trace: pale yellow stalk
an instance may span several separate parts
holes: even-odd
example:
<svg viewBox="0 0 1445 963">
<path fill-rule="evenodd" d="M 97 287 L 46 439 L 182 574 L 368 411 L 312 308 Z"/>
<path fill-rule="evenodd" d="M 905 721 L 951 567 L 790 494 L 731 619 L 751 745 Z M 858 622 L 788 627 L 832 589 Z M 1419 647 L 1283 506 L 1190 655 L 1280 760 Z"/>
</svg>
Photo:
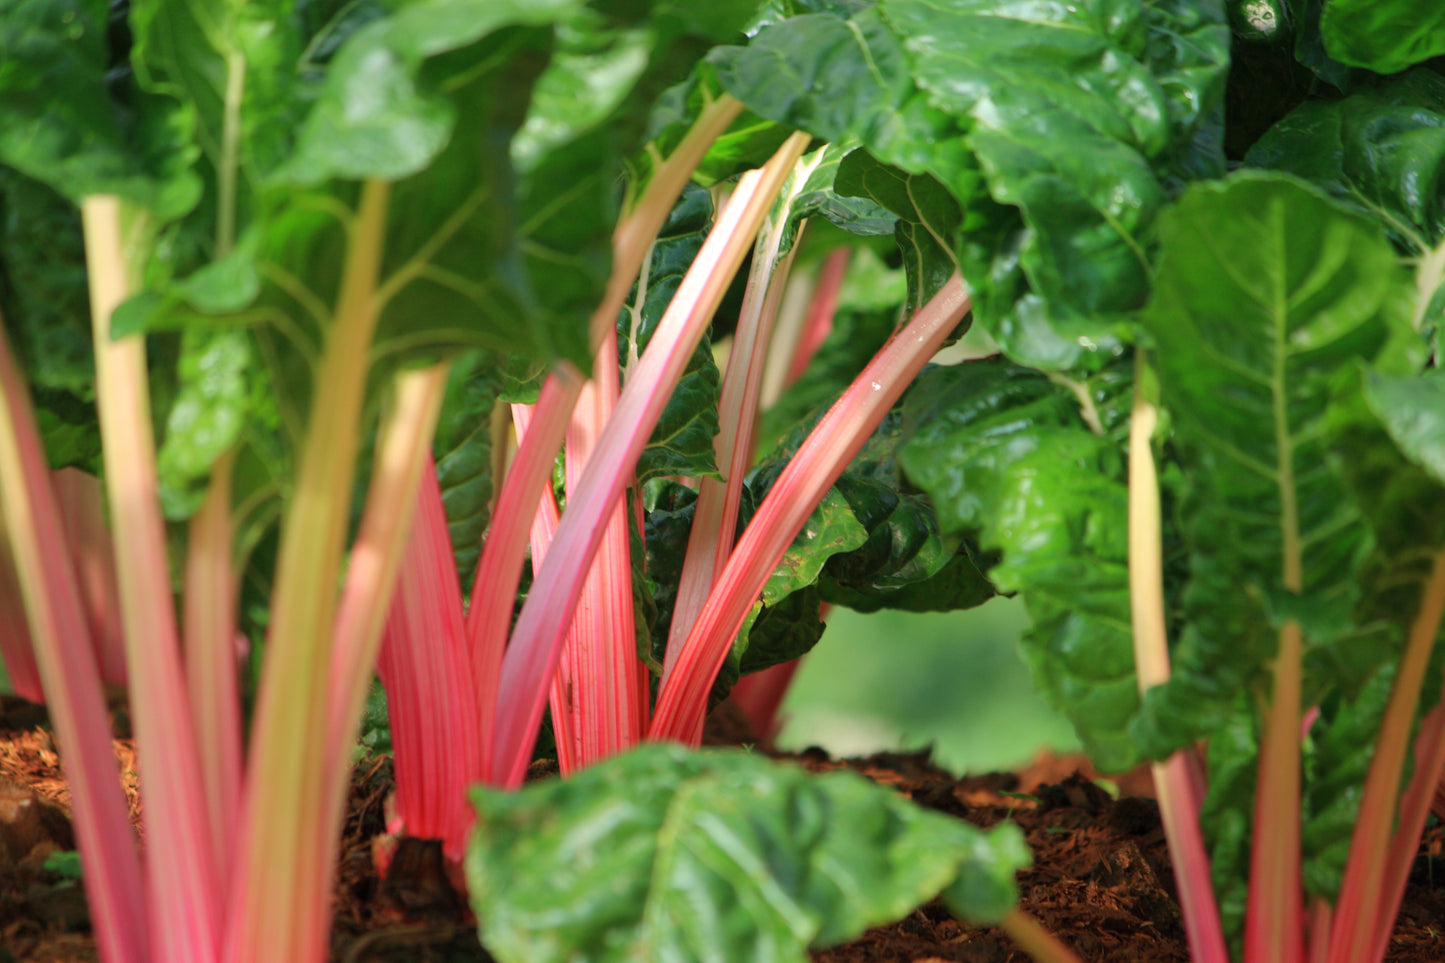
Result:
<svg viewBox="0 0 1445 963">
<path fill-rule="evenodd" d="M 111 314 L 132 292 L 134 264 L 126 253 L 142 215 L 127 209 L 118 196 L 89 196 L 81 204 L 94 333 L 97 397 L 127 657 L 131 707 L 147 826 L 146 877 L 152 958 L 160 963 L 204 963 L 217 958 L 224 905 L 204 795 L 194 717 L 184 679 L 163 517 L 160 509 L 144 336 L 111 337 Z"/>
</svg>

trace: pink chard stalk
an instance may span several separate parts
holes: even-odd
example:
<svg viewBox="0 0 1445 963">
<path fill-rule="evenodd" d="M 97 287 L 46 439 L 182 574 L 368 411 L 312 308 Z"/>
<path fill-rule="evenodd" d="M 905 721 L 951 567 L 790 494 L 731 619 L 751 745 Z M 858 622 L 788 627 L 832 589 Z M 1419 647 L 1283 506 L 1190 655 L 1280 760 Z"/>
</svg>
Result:
<svg viewBox="0 0 1445 963">
<path fill-rule="evenodd" d="M 939 348 L 968 311 L 970 300 L 961 278 L 954 276 L 885 346 L 812 430 L 773 486 L 735 548 L 684 643 L 672 671 L 664 677 L 648 738 L 700 744 L 708 692 L 737 634 L 771 574 L 821 498 L 860 449 L 915 376 Z"/>
<path fill-rule="evenodd" d="M 151 960 L 141 862 L 112 747 L 108 712 L 76 574 L 67 551 L 55 495 L 27 389 L 9 349 L 8 340 L 0 335 L 0 512 L 5 521 L 6 555 L 14 560 L 15 581 L 33 645 L 34 658 L 76 805 L 73 818 L 77 839 L 87 863 L 83 880 L 99 949 L 105 959 L 117 963 L 144 963 Z"/>
<path fill-rule="evenodd" d="M 146 887 L 152 957 L 158 961 L 212 960 L 219 949 L 224 916 L 218 858 L 201 776 L 200 752 L 182 665 L 179 631 L 172 596 L 164 524 L 160 508 L 144 344 L 140 334 L 111 340 L 110 315 L 134 290 L 134 264 L 126 256 L 145 229 L 144 215 L 128 211 L 118 198 L 97 196 L 82 203 L 96 350 L 97 392 L 111 513 L 116 541 L 127 557 L 117 560 L 121 611 L 130 669 L 130 697 L 148 824 L 167 827 L 164 832 L 148 833 Z"/>
<path fill-rule="evenodd" d="M 613 385 L 585 382 L 570 365 L 560 364 L 545 381 L 536 405 L 517 407 L 519 449 L 501 483 L 464 617 L 459 593 L 421 584 L 421 571 L 453 566 L 439 491 L 430 482 L 419 489 L 417 525 L 411 538 L 411 556 L 388 627 L 382 671 L 393 722 L 397 761 L 397 830 L 443 839 L 447 855 L 455 861 L 473 817 L 460 788 L 475 782 L 497 782 L 492 732 L 518 700 L 499 687 L 507 638 L 531 530 L 534 565 L 542 565 L 557 517 L 550 491 L 552 465 L 566 437 L 575 477 L 585 440 L 605 419 L 606 403 L 598 397 L 616 394 L 616 365 L 611 363 Z M 596 662 L 612 668 L 614 683 L 604 687 L 592 684 L 561 712 L 559 748 L 569 765 L 605 755 L 640 740 L 647 713 L 647 677 L 637 662 L 630 629 L 598 631 L 603 619 L 631 617 L 631 572 L 620 510 L 610 526 L 622 535 L 621 548 L 596 567 L 590 581 L 615 601 L 584 622 L 601 648 L 573 648 L 577 672 L 593 673 Z M 725 96 L 706 107 L 686 137 L 658 167 L 644 192 L 613 233 L 613 272 L 591 322 L 602 376 L 615 356 L 615 319 L 659 229 L 705 152 L 742 110 L 738 102 Z M 470 684 L 461 683 L 451 690 L 452 708 L 448 714 L 423 705 L 435 699 L 429 683 L 442 674 L 467 674 Z M 463 620 L 459 645 L 451 642 L 456 620 Z M 360 703 L 336 718 L 354 718 Z M 578 406 L 586 388 L 594 400 Z M 459 725 L 465 730 L 463 739 L 453 738 Z"/>
<path fill-rule="evenodd" d="M 801 134 L 791 136 L 765 168 L 744 176 L 685 278 L 624 389 L 576 490 L 572 490 L 545 562 L 520 613 L 502 667 L 500 682 L 501 699 L 494 741 L 492 781 L 503 786 L 519 786 L 529 761 L 550 683 L 593 556 L 607 527 L 603 524 L 623 494 L 628 474 L 641 452 L 691 354 L 769 208 L 810 138 Z"/>
</svg>

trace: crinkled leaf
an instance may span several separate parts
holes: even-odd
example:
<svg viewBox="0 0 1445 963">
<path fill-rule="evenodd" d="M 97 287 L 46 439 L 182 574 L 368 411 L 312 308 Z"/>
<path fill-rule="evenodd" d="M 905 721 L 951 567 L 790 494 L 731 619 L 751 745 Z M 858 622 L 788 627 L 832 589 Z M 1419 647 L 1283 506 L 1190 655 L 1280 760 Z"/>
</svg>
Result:
<svg viewBox="0 0 1445 963">
<path fill-rule="evenodd" d="M 913 82 L 901 43 L 875 9 L 860 9 L 848 20 L 835 11 L 806 13 L 766 26 L 747 47 L 717 49 L 709 57 L 724 88 L 760 115 L 838 143 L 863 143 L 871 155 L 848 155 L 840 168 L 835 190 L 840 194 L 870 199 L 904 220 L 894 229 L 909 261 L 910 303 L 920 305 L 957 269 L 951 249 L 960 217 L 945 190 L 925 177 L 913 183 L 925 196 L 916 201 L 908 195 L 910 178 L 902 172 L 947 169 L 969 163 L 949 118 L 929 107 Z"/>
<path fill-rule="evenodd" d="M 0 314 L 30 385 L 63 390 L 85 400 L 94 397 L 94 365 L 84 251 L 79 214 L 74 206 L 54 191 L 8 167 L 0 166 Z"/>
<path fill-rule="evenodd" d="M 1339 202 L 1369 215 L 1410 254 L 1421 255 L 1435 247 L 1445 235 L 1445 173 L 1445 79 L 1428 70 L 1418 70 L 1385 81 L 1340 100 L 1307 101 L 1273 126 L 1246 155 L 1245 164 L 1289 172 L 1317 184 Z"/>
<path fill-rule="evenodd" d="M 672 475 L 717 477 L 713 440 L 719 429 L 718 414 L 719 372 L 712 357 L 710 341 L 705 337 L 693 354 L 636 466 L 638 481 Z M 711 197 L 704 189 L 689 187 L 659 233 L 650 258 L 618 320 L 618 351 L 625 381 L 627 371 L 645 349 L 704 240 L 713 216 Z"/>
<path fill-rule="evenodd" d="M 995 594 L 992 585 L 974 564 L 968 550 L 957 535 L 943 536 L 936 514 L 926 497 L 908 491 L 895 453 L 902 436 L 900 414 L 896 410 L 889 415 L 835 483 L 835 489 L 844 496 L 853 515 L 867 531 L 867 540 L 855 549 L 829 557 L 818 582 L 824 600 L 866 612 L 886 607 L 928 611 L 946 611 L 978 605 Z"/>
<path fill-rule="evenodd" d="M 1160 224 L 1163 256 L 1156 275 L 1156 294 L 1142 320 L 1156 343 L 1163 403 L 1170 411 L 1187 480 L 1181 514 L 1192 579 L 1183 599 L 1187 624 L 1174 651 L 1174 677 L 1149 693 L 1139 731 L 1155 752 L 1206 735 L 1232 708 L 1236 694 L 1261 682 L 1284 619 L 1300 620 L 1308 648 L 1350 638 L 1368 539 L 1361 512 L 1332 462 L 1327 429 L 1332 399 L 1359 386 L 1338 376 L 1355 360 L 1388 359 L 1391 343 L 1407 325 L 1409 285 L 1390 246 L 1369 223 L 1299 182 L 1279 175 L 1251 174 L 1192 188 Z M 1287 556 L 1301 562 L 1300 588 L 1294 592 L 1283 582 Z"/>
<path fill-rule="evenodd" d="M 854 513 L 847 499 L 835 484 L 820 500 L 764 587 L 762 597 L 764 605 L 774 604 L 788 595 L 816 582 L 826 562 L 836 555 L 860 548 L 868 539 L 868 531 Z"/>
<path fill-rule="evenodd" d="M 1153 222 L 1177 181 L 1223 173 L 1219 118 L 1229 39 L 1221 4 L 1099 1 L 1065 6 L 991 0 L 891 0 L 873 8 L 803 14 L 765 25 L 746 48 L 722 48 L 710 58 L 727 90 L 761 115 L 833 140 L 856 136 L 879 161 L 910 173 L 933 175 L 968 213 L 961 237 L 940 236 L 941 247 L 955 250 L 974 291 L 975 308 L 995 339 L 1020 360 L 1059 369 L 1106 359 L 1121 318 L 1146 298 Z"/>
<path fill-rule="evenodd" d="M 453 363 L 432 448 L 461 585 L 471 585 L 480 553 L 483 535 L 489 522 L 494 486 L 494 414 L 499 404 L 499 388 L 505 374 L 499 357 L 483 352 L 468 352 Z"/>
<path fill-rule="evenodd" d="M 778 249 L 778 257 L 771 269 L 776 270 L 778 262 L 793 249 L 803 224 L 807 218 L 821 218 L 855 236 L 870 237 L 893 233 L 897 217 L 870 198 L 838 191 L 836 182 L 840 166 L 857 145 L 828 143 L 801 159 L 798 170 L 807 174 L 800 184 L 798 171 L 787 182 L 764 230 L 769 230 L 772 222 L 785 217 Z M 759 270 L 756 265 L 752 269 L 755 274 Z"/>
<path fill-rule="evenodd" d="M 468 882 L 484 945 L 503 963 L 718 959 L 803 963 L 807 947 L 847 940 L 874 924 L 898 918 L 967 872 L 971 879 L 1009 877 L 1028 859 L 1017 829 L 1006 823 L 989 832 L 919 808 L 849 772 L 814 777 L 795 767 L 739 752 L 695 753 L 675 746 L 647 745 L 589 768 L 568 779 L 535 783 L 518 792 L 473 791 L 479 819 L 466 859 Z M 1003 907 L 997 898 L 967 899 L 960 908 L 995 913 Z"/>
<path fill-rule="evenodd" d="M 1196 136 L 1221 105 L 1229 39 L 1221 6 L 1213 3 L 1145 3 L 1104 0 L 1065 5 L 987 0 L 889 0 L 883 8 L 911 54 L 916 81 L 930 94 L 932 104 L 960 120 L 994 202 L 1017 209 L 1023 220 L 1020 233 L 1001 212 L 978 211 L 980 241 L 962 246 L 964 273 L 975 288 L 980 320 L 1010 356 L 1038 366 L 1070 368 L 1115 339 L 1111 318 L 1141 305 L 1148 294 L 1149 245 L 1175 167 L 1198 168 Z M 978 174 L 967 167 L 938 174 L 970 212 L 976 208 Z M 1212 174 L 1222 173 L 1223 155 L 1215 144 Z"/>
<path fill-rule="evenodd" d="M 1138 757 L 1125 729 L 1137 708 L 1127 577 L 1127 511 L 1122 452 L 1114 438 L 1092 434 L 1084 422 L 1076 394 L 1041 374 L 1004 362 L 980 362 L 926 371 L 904 401 L 906 439 L 898 456 L 910 480 L 929 494 L 943 531 L 971 533 L 985 550 L 1002 555 L 987 574 L 1000 592 L 1021 592 L 1033 623 L 1024 640 L 1024 655 L 1043 694 L 1071 720 L 1092 757 L 1103 770 L 1127 769 Z"/>
<path fill-rule="evenodd" d="M 1321 30 L 1326 48 L 1333 57 L 1345 63 L 1364 67 L 1381 74 L 1396 73 L 1445 52 L 1445 10 L 1430 0 L 1326 0 L 1321 21 Z"/>
<path fill-rule="evenodd" d="M 829 144 L 822 148 L 823 156 L 817 166 L 811 169 L 808 179 L 794 200 L 792 207 L 793 219 L 820 216 L 851 234 L 868 237 L 893 233 L 897 215 L 869 197 L 839 191 L 837 180 L 842 166 L 857 146 Z"/>
<path fill-rule="evenodd" d="M 824 628 L 821 613 L 822 600 L 815 586 L 808 586 L 785 597 L 776 603 L 756 606 L 739 635 L 739 643 L 731 653 L 737 656 L 738 670 L 741 674 L 750 674 L 800 657 L 810 651 L 821 638 Z"/>
<path fill-rule="evenodd" d="M 721 47 L 708 54 L 723 88 L 761 116 L 835 142 L 855 139 L 884 161 L 912 171 L 927 169 L 938 154 L 961 154 L 945 135 L 952 132 L 949 118 L 929 107 L 915 83 L 901 42 L 876 8 L 868 7 L 845 18 L 836 12 L 804 13 L 763 28 L 746 47 Z"/>
<path fill-rule="evenodd" d="M 177 369 L 178 390 L 168 413 L 165 434 L 157 454 L 157 469 L 160 479 L 160 495 L 164 511 L 170 519 L 186 519 L 200 507 L 213 463 L 236 443 L 255 402 L 260 402 L 246 374 L 253 362 L 249 334 L 234 328 L 205 329 L 194 326 L 184 334 Z"/>
</svg>

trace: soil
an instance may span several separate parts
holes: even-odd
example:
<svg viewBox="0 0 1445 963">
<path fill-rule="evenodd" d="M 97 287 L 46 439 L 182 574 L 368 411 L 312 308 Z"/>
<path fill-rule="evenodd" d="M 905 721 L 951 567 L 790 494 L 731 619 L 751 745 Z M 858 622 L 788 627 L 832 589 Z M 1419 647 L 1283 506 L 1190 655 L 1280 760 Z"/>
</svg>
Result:
<svg viewBox="0 0 1445 963">
<path fill-rule="evenodd" d="M 1045 755 L 1021 771 L 956 778 L 930 763 L 927 752 L 882 754 L 859 760 L 834 761 L 819 749 L 797 754 L 774 753 L 816 772 L 849 767 L 925 806 L 985 827 L 1009 818 L 1024 828 L 1035 855 L 1033 866 L 1018 877 L 1023 909 L 1073 948 L 1084 963 L 1187 963 L 1188 954 L 1158 812 L 1147 771 L 1121 775 L 1102 782 L 1083 757 Z M 96 960 L 83 895 L 74 881 L 45 866 L 47 855 L 73 847 L 66 787 L 42 710 L 13 701 L 0 701 L 0 963 Z M 386 880 L 379 880 L 372 861 L 373 841 L 382 833 L 384 803 L 391 786 L 391 762 L 382 756 L 360 764 L 354 774 L 337 887 L 332 959 L 338 963 L 467 963 L 491 959 L 478 945 L 474 921 L 447 879 L 438 847 L 426 841 L 401 841 Z M 1028 958 L 997 929 L 964 924 L 935 900 L 893 925 L 875 928 L 851 943 L 814 951 L 814 963 L 1014 963 Z M 1445 870 L 1438 860 L 1445 840 L 1438 826 L 1424 840 L 1387 959 L 1391 963 L 1433 963 L 1445 958 Z M 739 718 L 723 715 L 711 721 L 708 741 L 713 744 L 756 743 Z M 139 815 L 130 742 L 116 741 L 134 817 Z"/>
</svg>

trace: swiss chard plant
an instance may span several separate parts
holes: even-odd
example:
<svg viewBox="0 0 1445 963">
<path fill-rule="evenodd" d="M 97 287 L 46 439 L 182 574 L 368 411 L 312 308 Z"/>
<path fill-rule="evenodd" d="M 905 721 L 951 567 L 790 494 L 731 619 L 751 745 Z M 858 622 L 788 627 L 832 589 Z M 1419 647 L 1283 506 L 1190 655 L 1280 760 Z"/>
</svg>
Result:
<svg viewBox="0 0 1445 963">
<path fill-rule="evenodd" d="M 1422 2 L 780 0 L 703 4 L 469 0 L 343 3 L 6 0 L 0 11 L 0 645 L 16 692 L 47 701 L 69 775 L 97 938 L 105 960 L 321 960 L 327 951 L 330 885 L 355 734 L 374 671 L 385 685 L 396 764 L 396 830 L 436 838 L 464 873 L 486 946 L 499 959 L 801 959 L 807 945 L 845 939 L 942 891 L 962 915 L 1000 924 L 1040 960 L 1073 956 L 1017 908 L 1012 873 L 1029 858 L 1016 831 L 977 831 L 843 776 L 818 780 L 745 753 L 695 754 L 707 708 L 741 675 L 795 658 L 819 640 L 821 606 L 962 609 L 1001 591 L 1022 594 L 1033 623 L 1023 646 L 1039 686 L 1070 718 L 1101 769 L 1153 764 L 1195 959 L 1378 961 L 1445 761 L 1440 663 L 1431 655 L 1445 601 L 1445 402 L 1436 372 L 1445 226 L 1437 184 L 1445 152 L 1445 79 L 1426 61 L 1445 50 L 1445 23 Z M 110 753 L 105 684 L 128 692 L 141 768 L 146 844 L 138 850 Z M 924 368 L 968 316 L 989 358 Z M 546 716 L 564 778 L 520 789 Z"/>
</svg>

